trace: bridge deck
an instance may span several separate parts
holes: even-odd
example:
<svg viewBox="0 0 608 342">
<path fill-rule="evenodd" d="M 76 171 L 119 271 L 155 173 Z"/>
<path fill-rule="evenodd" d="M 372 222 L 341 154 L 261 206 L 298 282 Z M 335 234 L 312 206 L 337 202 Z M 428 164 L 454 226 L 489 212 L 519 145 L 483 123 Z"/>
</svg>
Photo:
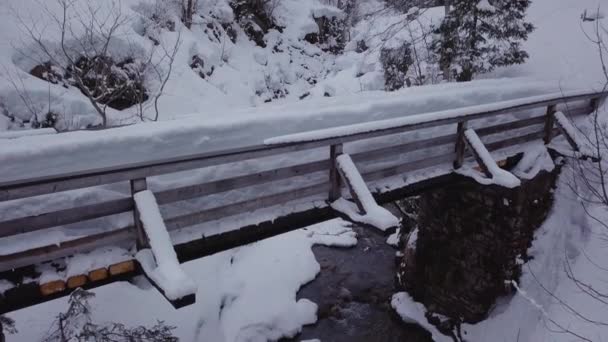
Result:
<svg viewBox="0 0 608 342">
<path fill-rule="evenodd" d="M 329 207 L 328 199 L 348 195 L 335 170 L 337 150 L 350 155 L 378 203 L 385 203 L 454 180 L 454 168 L 480 159 L 475 148 L 466 149 L 464 127 L 473 130 L 496 159 L 522 152 L 525 144 L 536 141 L 550 142 L 555 135 L 568 132 L 554 122 L 554 114 L 561 111 L 571 118 L 589 114 L 607 97 L 607 93 L 589 93 L 527 101 L 505 106 L 495 105 L 488 110 L 472 109 L 467 113 L 420 116 L 333 129 L 269 140 L 264 145 L 112 168 L 0 184 L 0 202 L 13 203 L 17 209 L 23 203 L 49 202 L 49 206 L 34 214 L 13 217 L 0 223 L 0 279 L 8 279 L 13 286 L 0 297 L 0 314 L 67 294 L 76 287 L 95 287 L 143 272 L 134 258 L 135 246 L 145 244 L 146 238 L 137 216 L 132 195 L 149 187 L 154 193 L 181 263 L 324 221 L 340 215 Z M 76 256 L 110 248 L 121 251 L 120 258 L 112 257 L 92 270 L 87 269 L 47 284 L 23 283 L 24 279 L 37 277 L 37 265 L 52 261 L 64 270 Z M 63 201 L 60 195 L 84 190 L 92 192 L 111 192 L 114 196 L 75 207 L 58 207 L 54 201 Z M 57 243 L 48 243 L 43 237 L 67 230 L 70 236 Z M 481 170 L 487 169 L 482 161 Z"/>
</svg>

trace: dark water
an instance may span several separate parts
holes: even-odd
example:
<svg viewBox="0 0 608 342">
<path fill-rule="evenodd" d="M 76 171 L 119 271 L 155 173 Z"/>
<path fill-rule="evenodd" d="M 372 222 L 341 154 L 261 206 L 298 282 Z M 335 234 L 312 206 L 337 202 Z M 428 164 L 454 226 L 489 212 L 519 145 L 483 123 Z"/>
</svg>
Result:
<svg viewBox="0 0 608 342">
<path fill-rule="evenodd" d="M 408 325 L 402 322 L 390 306 L 391 296 L 396 292 L 394 280 L 396 267 L 395 262 L 395 249 L 384 242 L 387 238 L 368 228 L 357 228 L 358 242 L 356 247 L 346 249 L 315 246 L 313 250 L 317 259 L 321 266 L 321 271 L 315 280 L 303 287 L 298 294 L 298 298 L 307 298 L 318 304 L 318 322 L 314 325 L 304 327 L 302 333 L 294 339 L 285 341 L 297 341 L 317 338 L 324 342 L 382 341 L 423 342 L 432 341 L 428 333 L 415 325 Z"/>
</svg>

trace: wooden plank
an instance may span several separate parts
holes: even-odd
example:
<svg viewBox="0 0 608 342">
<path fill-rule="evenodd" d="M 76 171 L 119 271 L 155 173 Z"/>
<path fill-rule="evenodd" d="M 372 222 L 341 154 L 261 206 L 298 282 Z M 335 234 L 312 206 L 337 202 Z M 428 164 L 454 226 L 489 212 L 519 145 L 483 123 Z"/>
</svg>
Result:
<svg viewBox="0 0 608 342">
<path fill-rule="evenodd" d="M 175 230 L 190 226 L 212 221 L 231 216 L 252 212 L 256 210 L 283 204 L 299 199 L 320 194 L 326 194 L 330 187 L 328 182 L 317 184 L 296 189 L 289 190 L 275 194 L 265 196 L 205 210 L 165 219 L 165 223 L 169 231 Z"/>
<path fill-rule="evenodd" d="M 418 151 L 424 149 L 452 144 L 458 139 L 458 134 L 451 134 L 406 143 L 351 154 L 352 159 L 357 162 L 363 162 L 384 159 L 388 156 Z M 479 136 L 486 136 L 506 132 L 511 130 L 529 127 L 541 124 L 545 121 L 544 115 L 500 124 L 487 127 L 480 128 L 476 130 Z M 572 110 L 572 116 L 579 116 L 590 113 L 589 107 L 585 107 Z"/>
<path fill-rule="evenodd" d="M 439 165 L 452 163 L 455 157 L 455 153 L 453 152 L 448 153 L 406 162 L 401 164 L 367 172 L 362 175 L 364 179 L 369 182 L 396 176 L 409 172 L 423 169 Z"/>
<path fill-rule="evenodd" d="M 93 282 L 98 282 L 107 279 L 109 274 L 107 269 L 104 267 L 105 268 L 100 268 L 93 270 L 88 273 L 88 278 Z"/>
<path fill-rule="evenodd" d="M 159 205 L 220 193 L 249 186 L 258 185 L 313 173 L 328 170 L 330 165 L 329 159 L 313 162 L 264 171 L 252 174 L 234 177 L 201 184 L 191 185 L 169 190 L 161 191 L 155 194 Z"/>
<path fill-rule="evenodd" d="M 464 133 L 467 128 L 467 121 L 463 121 L 458 123 L 457 128 L 457 135 L 455 148 L 456 158 L 453 165 L 455 169 L 459 169 L 463 163 L 466 146 L 465 140 Z"/>
<path fill-rule="evenodd" d="M 304 228 L 335 218 L 335 212 L 327 205 L 299 211 L 295 211 L 286 215 L 259 223 L 249 225 L 225 232 L 212 235 L 204 235 L 199 239 L 176 245 L 175 248 L 179 259 L 182 263 L 252 243 L 295 230 Z"/>
<path fill-rule="evenodd" d="M 494 151 L 505 148 L 533 141 L 542 139 L 544 135 L 544 131 L 540 131 L 538 132 L 534 132 L 519 136 L 508 138 L 501 140 L 489 143 L 486 144 L 486 148 L 490 151 Z"/>
<path fill-rule="evenodd" d="M 155 194 L 160 205 L 223 192 L 248 186 L 262 184 L 321 171 L 329 169 L 329 160 L 324 160 L 310 163 L 291 166 L 278 169 L 265 171 L 254 174 L 235 177 L 202 184 L 198 184 L 164 191 Z M 0 223 L 0 237 L 4 237 L 83 221 L 126 212 L 134 210 L 132 198 L 125 198 L 68 209 L 6 221 Z"/>
<path fill-rule="evenodd" d="M 66 289 L 66 285 L 65 281 L 61 280 L 57 280 L 42 284 L 40 286 L 40 291 L 43 296 L 50 296 L 56 293 L 64 291 Z"/>
<path fill-rule="evenodd" d="M 519 129 L 541 124 L 545 122 L 545 116 L 539 116 L 500 124 L 486 127 L 474 128 L 479 136 L 487 136 L 495 134 L 502 133 L 512 130 Z"/>
<path fill-rule="evenodd" d="M 567 114 L 568 116 L 573 117 L 586 116 L 591 114 L 595 111 L 594 107 L 590 106 L 584 106 L 580 107 L 576 107 L 574 108 L 568 107 L 561 110 L 561 111 Z"/>
<path fill-rule="evenodd" d="M 330 145 L 330 184 L 329 201 L 332 202 L 336 200 L 341 197 L 341 181 L 337 164 L 336 158 L 343 153 L 343 147 L 342 143 L 337 145 Z"/>
<path fill-rule="evenodd" d="M 98 218 L 121 213 L 127 212 L 133 209 L 133 201 L 129 198 L 114 200 L 73 208 L 46 213 L 39 215 L 31 216 L 0 222 L 0 238 L 25 233 L 36 231 L 52 227 L 60 226 Z"/>
<path fill-rule="evenodd" d="M 119 167 L 112 167 L 93 170 L 75 172 L 66 174 L 0 183 L 0 201 L 4 201 L 38 195 L 107 184 L 134 179 L 200 168 L 233 162 L 254 159 L 289 152 L 299 151 L 336 144 L 342 144 L 352 141 L 399 133 L 425 128 L 434 127 L 456 123 L 465 119 L 470 120 L 488 117 L 555 104 L 589 99 L 599 97 L 605 97 L 606 93 L 593 93 L 578 96 L 564 97 L 524 104 L 487 112 L 470 114 L 466 116 L 452 117 L 439 120 L 431 120 L 413 124 L 400 125 L 370 132 L 350 134 L 302 143 L 293 143 L 274 146 L 256 146 L 219 151 L 189 156 L 172 158 L 160 161 L 136 163 Z"/>
<path fill-rule="evenodd" d="M 104 168 L 93 170 L 76 172 L 25 180 L 20 180 L 0 183 L 0 202 L 22 198 L 83 188 L 115 183 L 153 176 L 195 169 L 271 156 L 289 152 L 293 152 L 315 148 L 308 145 L 295 145 L 275 147 L 263 145 L 212 152 L 190 156 L 167 159 L 160 161 L 137 163 L 126 166 Z"/>
<path fill-rule="evenodd" d="M 554 125 L 555 120 L 554 115 L 556 112 L 556 105 L 549 105 L 546 112 L 545 117 L 545 125 L 544 132 L 545 134 L 543 139 L 545 144 L 549 144 L 551 141 L 553 137 L 552 136 L 552 132 Z"/>
<path fill-rule="evenodd" d="M 392 146 L 384 147 L 372 150 L 354 153 L 350 157 L 357 162 L 366 162 L 389 158 L 390 156 L 408 153 L 408 152 L 412 152 L 427 148 L 440 146 L 454 143 L 457 137 L 456 133 L 450 135 L 440 136 L 406 143 Z"/>
<path fill-rule="evenodd" d="M 76 275 L 78 276 L 73 276 L 68 278 L 67 283 L 67 288 L 72 289 L 82 287 L 87 283 L 88 279 L 86 275 Z"/>
<path fill-rule="evenodd" d="M 119 275 L 124 274 L 135 272 L 136 268 L 136 265 L 134 260 L 128 260 L 116 264 L 110 265 L 108 269 L 111 276 L 115 276 L 114 277 Z"/>
<path fill-rule="evenodd" d="M 8 271 L 14 269 L 32 265 L 69 256 L 78 253 L 85 253 L 97 248 L 110 245 L 122 245 L 127 244 L 135 238 L 132 227 L 127 227 L 114 230 L 113 231 L 96 234 L 64 242 L 58 245 L 51 245 L 35 248 L 31 250 L 5 255 L 0 255 L 0 272 Z"/>
</svg>

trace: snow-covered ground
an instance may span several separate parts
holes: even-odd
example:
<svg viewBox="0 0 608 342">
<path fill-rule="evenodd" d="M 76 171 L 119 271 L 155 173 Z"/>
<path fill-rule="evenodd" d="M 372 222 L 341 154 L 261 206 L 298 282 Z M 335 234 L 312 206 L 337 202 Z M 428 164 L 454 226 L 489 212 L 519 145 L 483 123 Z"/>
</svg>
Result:
<svg viewBox="0 0 608 342">
<path fill-rule="evenodd" d="M 314 279 L 320 268 L 310 248 L 316 244 L 339 247 L 348 247 L 357 244 L 356 233 L 343 221 L 337 219 L 269 239 L 252 245 L 228 251 L 181 265 L 187 274 L 198 284 L 197 303 L 176 311 L 155 289 L 141 279 L 133 284 L 125 282 L 116 283 L 93 290 L 96 296 L 92 301 L 95 322 L 120 322 L 129 326 L 152 325 L 158 320 L 177 327 L 175 334 L 183 341 L 211 341 L 218 342 L 275 340 L 285 336 L 293 336 L 298 333 L 303 325 L 314 323 L 317 318 L 317 304 L 305 299 L 296 300 L 296 293 L 302 285 Z M 67 308 L 67 298 L 63 298 L 9 314 L 17 323 L 18 335 L 9 336 L 9 341 L 38 341 L 47 334 L 56 315 Z"/>
</svg>

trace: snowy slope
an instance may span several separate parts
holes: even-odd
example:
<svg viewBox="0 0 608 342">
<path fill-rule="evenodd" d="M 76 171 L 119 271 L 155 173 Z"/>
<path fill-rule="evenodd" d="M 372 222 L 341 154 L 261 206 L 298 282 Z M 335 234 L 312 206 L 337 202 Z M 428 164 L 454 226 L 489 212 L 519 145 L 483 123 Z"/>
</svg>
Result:
<svg viewBox="0 0 608 342">
<path fill-rule="evenodd" d="M 581 16 L 586 9 L 590 14 L 599 8 L 602 13 L 608 5 L 605 0 L 533 0 L 528 13 L 528 20 L 535 25 L 536 29 L 524 45 L 525 50 L 530 54 L 530 58 L 524 65 L 509 67 L 495 72 L 492 76 L 524 76 L 547 80 L 562 87 L 579 86 L 594 86 L 600 89 L 605 80 L 601 72 L 601 63 L 596 45 L 589 41 L 585 32 L 593 37 L 595 22 L 581 22 Z"/>
<path fill-rule="evenodd" d="M 441 19 L 441 8 L 426 10 L 417 24 L 402 26 L 405 15 L 386 11 L 380 15 L 366 17 L 362 14 L 377 12 L 380 5 L 378 1 L 367 1 L 361 7 L 361 19 L 350 32 L 351 40 L 343 54 L 334 56 L 301 39 L 304 35 L 315 30 L 314 16 L 332 9 L 318 1 L 283 0 L 279 2 L 275 15 L 285 28 L 283 32 L 272 31 L 267 35 L 268 47 L 264 48 L 255 45 L 237 25 L 233 25 L 237 32 L 236 43 L 232 42 L 222 28 L 216 36 L 209 28 L 232 22 L 234 15 L 225 0 L 200 0 L 201 16 L 197 18 L 191 31 L 178 24 L 182 42 L 174 64 L 174 70 L 160 102 L 161 120 L 191 114 L 210 121 L 228 109 L 230 118 L 237 107 L 263 106 L 275 90 L 285 91 L 286 97 L 274 102 L 301 103 L 326 95 L 344 96 L 384 89 L 383 71 L 378 59 L 380 47 L 394 47 L 405 41 L 419 39 L 421 29 Z M 77 128 L 98 121 L 91 107 L 78 90 L 49 84 L 25 73 L 41 58 L 24 29 L 34 26 L 53 47 L 59 38 L 59 31 L 49 14 L 57 15 L 61 11 L 54 1 L 25 0 L 0 2 L 0 100 L 9 111 L 26 120 L 31 114 L 19 95 L 19 90 L 28 89 L 27 95 L 41 113 L 50 108 L 66 117 L 68 127 Z M 532 58 L 525 65 L 510 67 L 482 77 L 521 76 L 550 80 L 555 89 L 594 86 L 600 77 L 596 71 L 599 64 L 593 44 L 587 41 L 581 29 L 580 16 L 584 9 L 597 8 L 600 0 L 535 0 L 527 17 L 538 27 L 525 45 Z M 152 42 L 140 34 L 152 11 L 154 0 L 125 0 L 120 2 L 120 11 L 131 20 L 121 30 L 120 37 L 110 49 L 114 56 L 127 54 L 145 55 L 154 49 Z M 116 125 L 136 122 L 134 108 L 121 111 L 110 110 L 111 121 Z M 204 58 L 206 71 L 215 70 L 203 80 L 189 65 L 194 54 Z M 161 30 L 157 37 L 165 46 L 172 47 L 178 33 Z M 364 40 L 370 48 L 364 52 L 355 51 L 359 40 Z M 0 130 L 8 129 L 11 125 L 5 118 L 0 120 Z M 110 2 L 92 2 L 105 10 Z M 176 15 L 168 9 L 164 15 L 174 20 Z M 582 27 L 590 31 L 593 24 L 586 23 Z M 302 101 L 298 99 L 305 94 L 311 94 Z M 249 111 L 250 116 L 255 116 L 257 111 Z M 145 111 L 151 116 L 151 107 Z"/>
</svg>

